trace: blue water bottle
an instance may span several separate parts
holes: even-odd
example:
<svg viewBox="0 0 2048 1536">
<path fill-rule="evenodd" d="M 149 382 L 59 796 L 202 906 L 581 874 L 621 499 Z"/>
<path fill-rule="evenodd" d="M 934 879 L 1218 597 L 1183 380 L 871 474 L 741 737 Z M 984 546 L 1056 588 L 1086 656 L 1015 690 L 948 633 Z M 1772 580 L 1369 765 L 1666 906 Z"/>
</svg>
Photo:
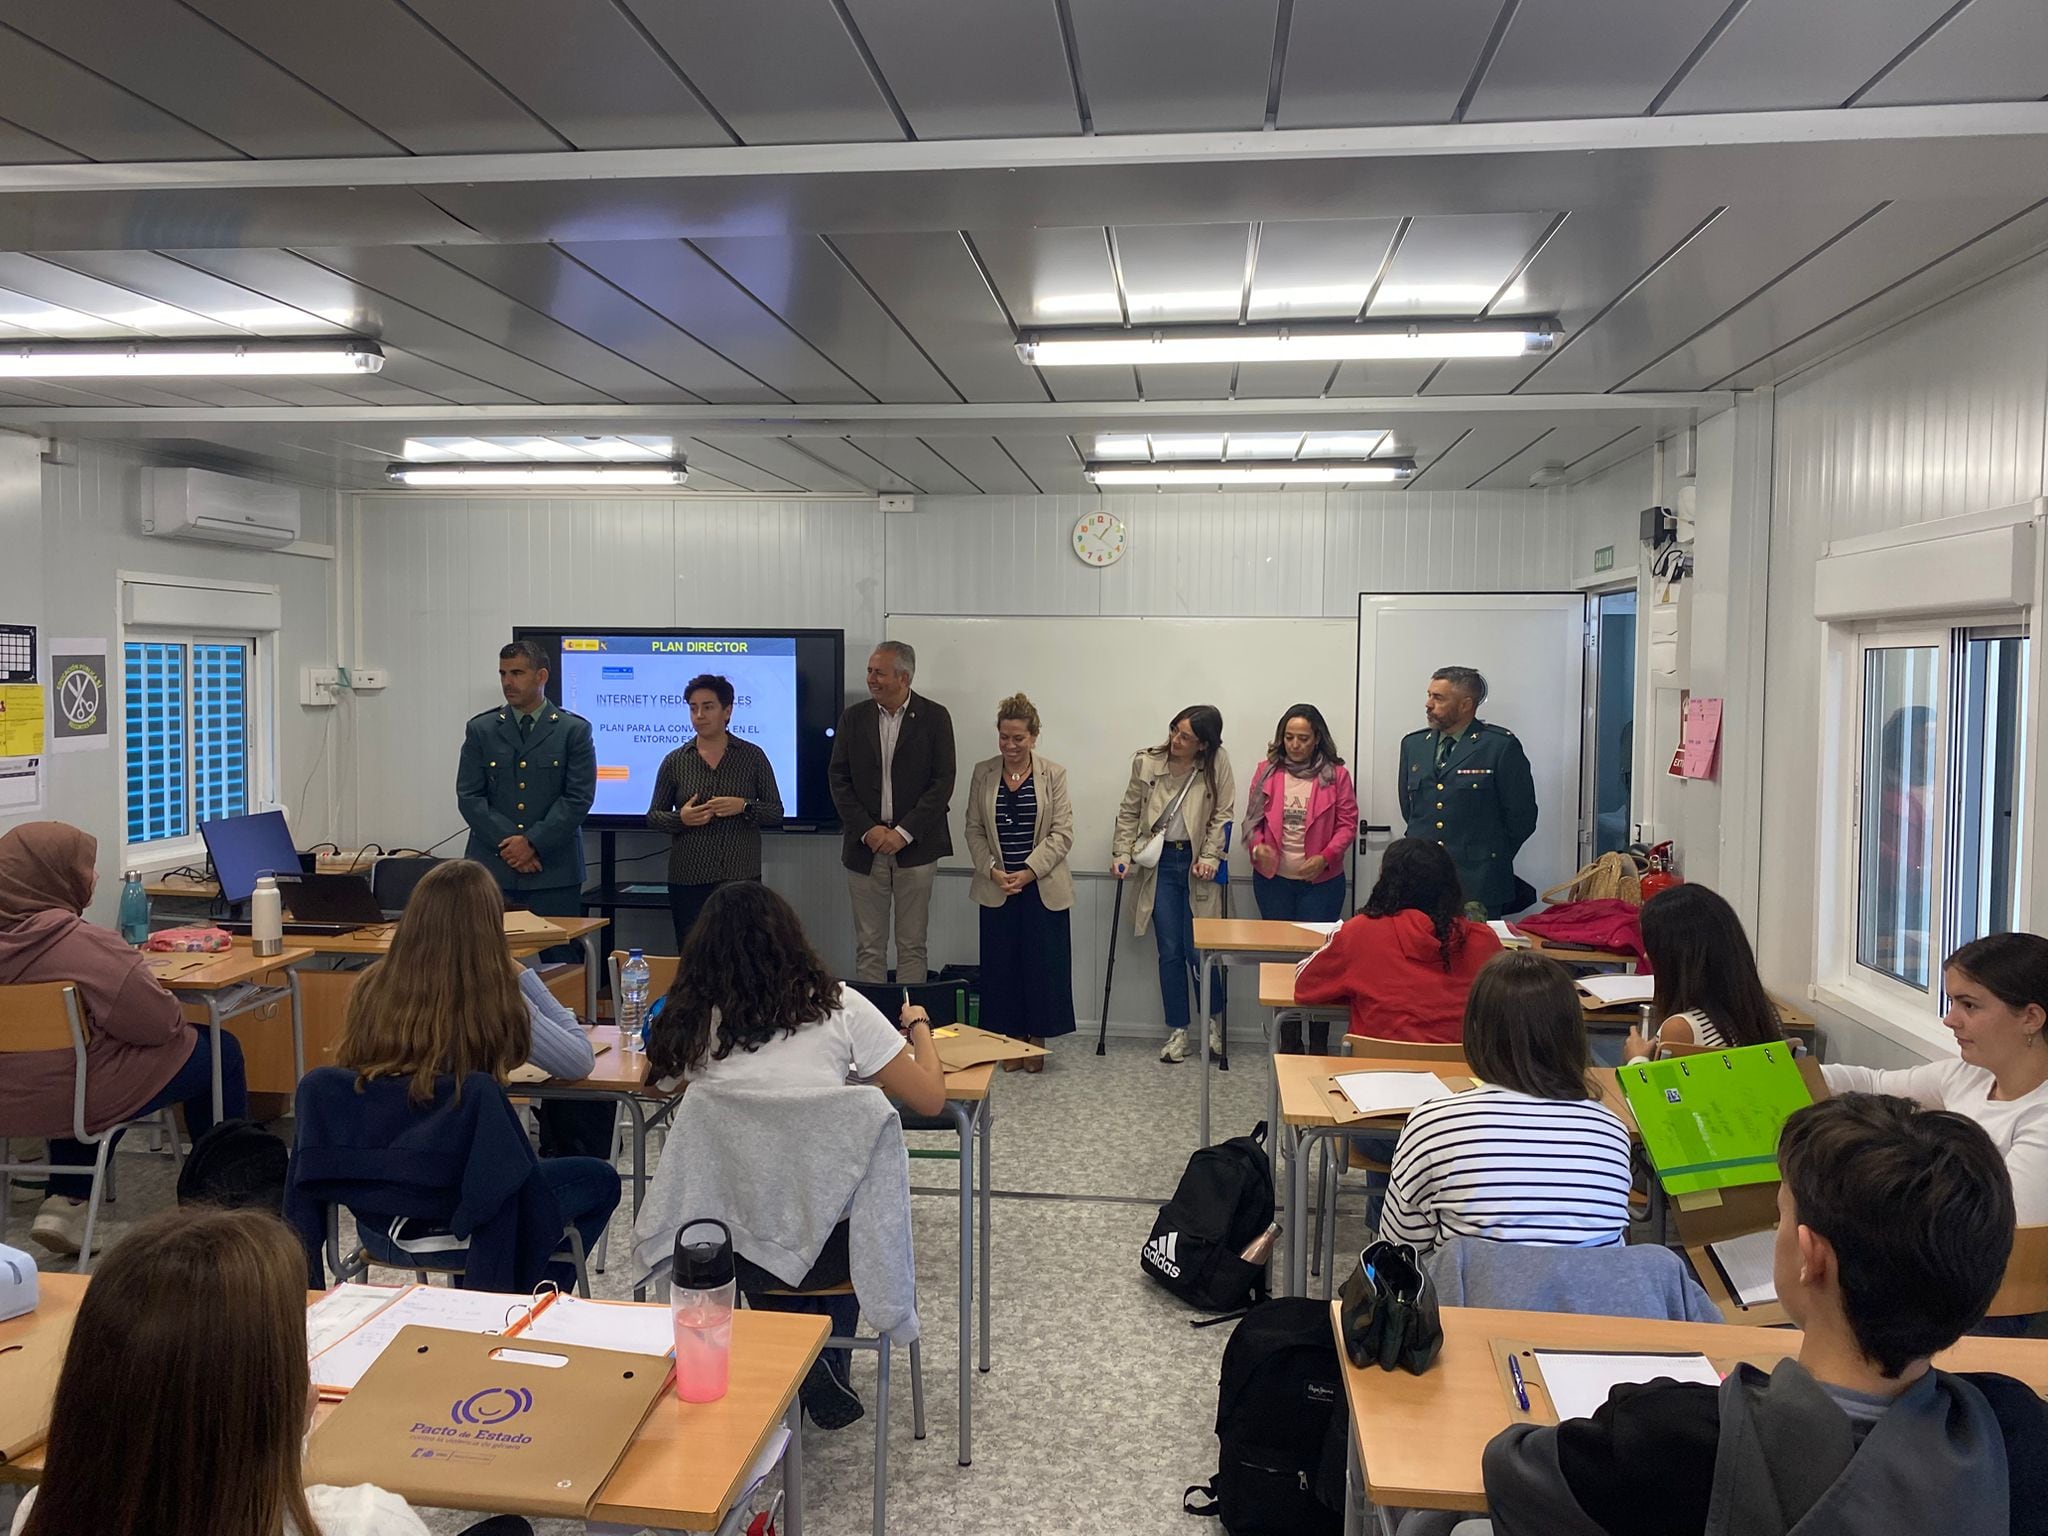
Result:
<svg viewBox="0 0 2048 1536">
<path fill-rule="evenodd" d="M 148 897 L 138 872 L 126 872 L 118 910 L 118 927 L 123 941 L 131 945 L 139 946 L 148 939 L 150 930 Z"/>
<path fill-rule="evenodd" d="M 644 1050 L 646 1016 L 651 986 L 651 974 L 642 950 L 636 948 L 629 951 L 628 958 L 620 973 L 622 997 L 618 1008 L 621 1036 L 628 1050 Z"/>
</svg>

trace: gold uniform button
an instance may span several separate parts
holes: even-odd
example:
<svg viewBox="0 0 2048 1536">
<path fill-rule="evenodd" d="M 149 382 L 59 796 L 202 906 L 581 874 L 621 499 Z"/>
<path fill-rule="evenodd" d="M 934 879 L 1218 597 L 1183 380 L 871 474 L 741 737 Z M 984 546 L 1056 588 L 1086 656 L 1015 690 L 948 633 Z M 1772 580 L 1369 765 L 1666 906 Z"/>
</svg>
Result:
<svg viewBox="0 0 2048 1536">
<path fill-rule="evenodd" d="M 1440 781 L 1436 786 L 1436 789 L 1440 792 L 1444 791 L 1444 786 Z"/>
<path fill-rule="evenodd" d="M 1441 810 L 1444 809 L 1444 802 L 1437 802 L 1435 809 Z M 521 787 L 524 788 L 523 784 Z"/>
<path fill-rule="evenodd" d="M 523 802 L 517 804 L 515 808 L 523 811 L 525 809 Z"/>
<path fill-rule="evenodd" d="M 1441 821 L 1436 823 L 1436 830 L 1442 830 L 1444 825 Z M 521 808 L 523 809 L 523 805 Z"/>
<path fill-rule="evenodd" d="M 526 784 L 522 781 L 519 785 L 519 787 L 522 791 L 526 789 Z M 1441 809 L 1441 803 L 1437 808 Z"/>
<path fill-rule="evenodd" d="M 523 771 L 527 766 L 526 761 L 522 760 L 519 764 L 519 766 Z"/>
</svg>

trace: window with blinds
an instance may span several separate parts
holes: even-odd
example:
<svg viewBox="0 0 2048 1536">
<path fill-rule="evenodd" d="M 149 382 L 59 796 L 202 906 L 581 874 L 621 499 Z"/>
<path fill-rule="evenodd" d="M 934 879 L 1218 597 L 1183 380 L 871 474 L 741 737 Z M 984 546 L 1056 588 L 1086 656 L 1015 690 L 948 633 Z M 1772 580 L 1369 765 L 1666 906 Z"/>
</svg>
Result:
<svg viewBox="0 0 2048 1536">
<path fill-rule="evenodd" d="M 247 813 L 250 808 L 252 748 L 251 692 L 253 641 L 151 636 L 126 640 L 123 646 L 126 839 L 130 846 L 159 843 L 195 835 L 199 822 Z"/>
</svg>

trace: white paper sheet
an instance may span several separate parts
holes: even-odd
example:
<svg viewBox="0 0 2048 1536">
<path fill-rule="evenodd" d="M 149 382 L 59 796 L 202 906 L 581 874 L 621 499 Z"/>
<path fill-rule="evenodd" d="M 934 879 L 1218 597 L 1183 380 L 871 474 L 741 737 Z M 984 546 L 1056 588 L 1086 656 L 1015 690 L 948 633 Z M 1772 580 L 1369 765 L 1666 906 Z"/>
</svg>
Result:
<svg viewBox="0 0 2048 1536">
<path fill-rule="evenodd" d="M 1528 948 L 1528 939 L 1514 930 L 1510 924 L 1503 920 L 1489 920 L 1487 925 L 1494 933 L 1503 946 L 1509 948 Z"/>
<path fill-rule="evenodd" d="M 482 1334 L 500 1334 L 531 1304 L 531 1297 L 515 1294 L 468 1291 L 451 1287 L 416 1286 L 315 1358 L 312 1363 L 313 1382 L 329 1395 L 351 1391 L 402 1327 L 417 1325 Z"/>
<path fill-rule="evenodd" d="M 1710 1244 L 1710 1252 L 1722 1270 L 1734 1295 L 1747 1307 L 1777 1301 L 1774 1270 L 1775 1230 L 1766 1230 Z"/>
<path fill-rule="evenodd" d="M 588 1300 L 564 1293 L 544 1307 L 517 1336 L 522 1340 L 579 1345 L 665 1357 L 673 1352 L 674 1338 L 671 1310 L 665 1305 Z"/>
<path fill-rule="evenodd" d="M 1409 1110 L 1429 1100 L 1447 1096 L 1453 1091 L 1438 1075 L 1428 1072 L 1360 1072 L 1337 1075 L 1332 1078 L 1360 1114 L 1377 1114 Z"/>
<path fill-rule="evenodd" d="M 1295 921 L 1292 925 L 1326 939 L 1334 935 L 1343 925 L 1341 921 L 1333 922 L 1309 922 Z"/>
<path fill-rule="evenodd" d="M 1645 975 L 1598 975 L 1578 978 L 1579 987 L 1605 1006 L 1652 1002 L 1655 994 L 1655 977 Z"/>
<path fill-rule="evenodd" d="M 400 1296 L 403 1287 L 376 1286 L 350 1282 L 337 1286 L 307 1308 L 308 1359 L 318 1355 Z"/>
<path fill-rule="evenodd" d="M 1533 1351 L 1539 1363 L 1544 1383 L 1560 1420 L 1589 1417 L 1606 1402 L 1611 1391 L 1617 1385 L 1643 1383 L 1662 1378 L 1718 1386 L 1722 1377 L 1706 1357 L 1698 1353 L 1642 1354 L 1586 1353 L 1538 1349 Z"/>
</svg>

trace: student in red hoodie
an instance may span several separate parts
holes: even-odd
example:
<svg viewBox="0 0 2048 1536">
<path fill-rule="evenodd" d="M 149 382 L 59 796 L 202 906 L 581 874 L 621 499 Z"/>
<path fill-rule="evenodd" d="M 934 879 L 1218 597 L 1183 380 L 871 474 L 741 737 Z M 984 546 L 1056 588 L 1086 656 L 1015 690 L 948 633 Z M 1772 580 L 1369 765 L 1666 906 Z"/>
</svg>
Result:
<svg viewBox="0 0 2048 1536">
<path fill-rule="evenodd" d="M 1502 949 L 1490 928 L 1462 917 L 1463 895 L 1455 866 L 1443 846 L 1415 837 L 1392 842 L 1382 859 L 1378 880 L 1360 911 L 1296 971 L 1295 998 L 1302 1005 L 1349 1005 L 1349 1033 L 1383 1039 L 1446 1043 L 1459 1041 L 1467 995 L 1479 970 Z"/>
</svg>

